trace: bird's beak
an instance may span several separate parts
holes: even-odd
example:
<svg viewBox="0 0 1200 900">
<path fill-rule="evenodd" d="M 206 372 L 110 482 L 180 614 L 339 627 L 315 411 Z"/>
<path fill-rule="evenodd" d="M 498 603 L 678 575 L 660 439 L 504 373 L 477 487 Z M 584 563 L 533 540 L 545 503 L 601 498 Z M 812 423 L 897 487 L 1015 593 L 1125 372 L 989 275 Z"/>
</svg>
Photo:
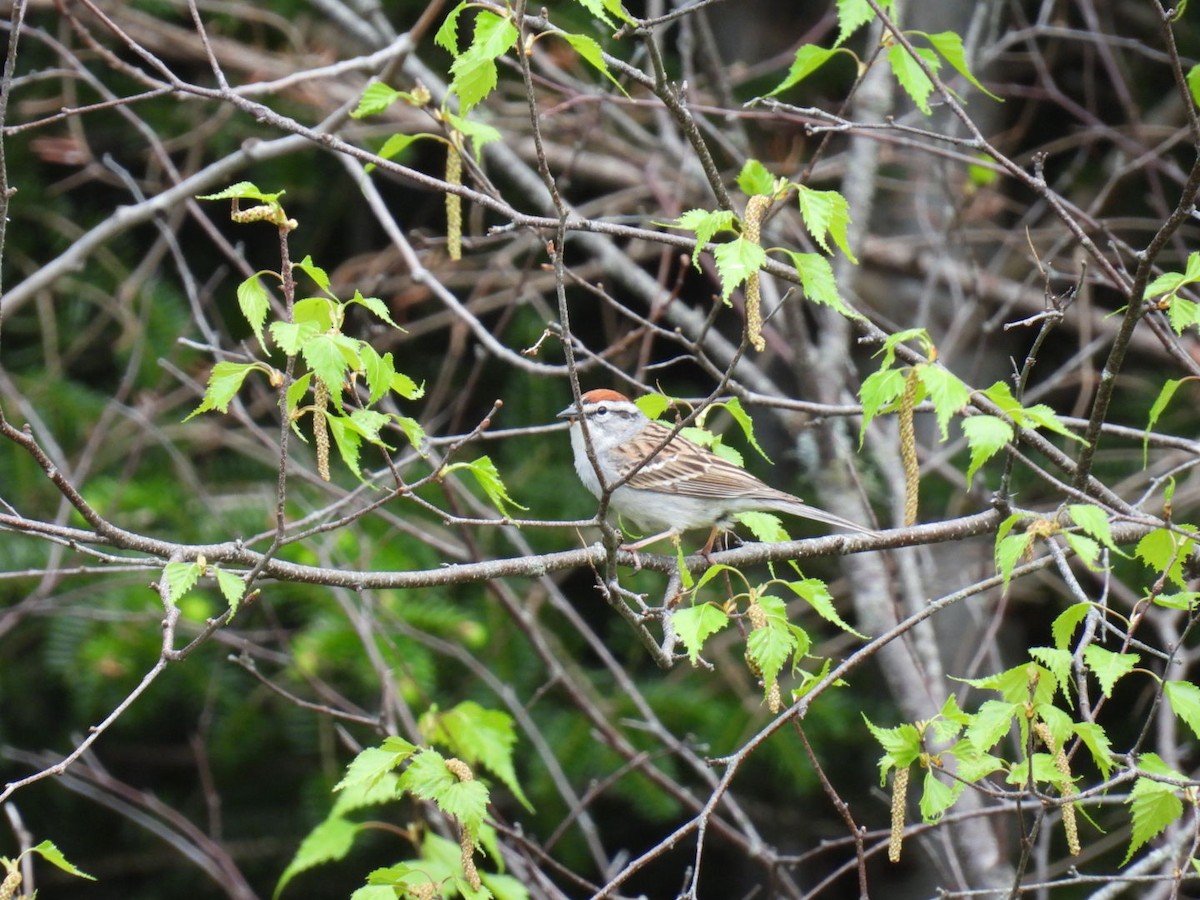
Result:
<svg viewBox="0 0 1200 900">
<path fill-rule="evenodd" d="M 579 416 L 578 408 L 574 404 L 557 413 L 556 417 L 559 418 L 573 419 Z"/>
</svg>

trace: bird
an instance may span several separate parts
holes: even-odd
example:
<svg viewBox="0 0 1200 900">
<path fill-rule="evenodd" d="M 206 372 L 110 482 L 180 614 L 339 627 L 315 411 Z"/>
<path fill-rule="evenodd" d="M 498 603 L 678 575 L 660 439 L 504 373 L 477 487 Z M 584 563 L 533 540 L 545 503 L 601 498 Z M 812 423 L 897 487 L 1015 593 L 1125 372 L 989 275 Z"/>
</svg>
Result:
<svg viewBox="0 0 1200 900">
<path fill-rule="evenodd" d="M 741 468 L 648 417 L 626 396 L 611 389 L 593 389 L 581 394 L 580 399 L 556 415 L 568 420 L 576 473 L 589 492 L 599 499 L 610 488 L 610 506 L 618 515 L 653 535 L 622 547 L 634 551 L 665 538 L 677 539 L 683 532 L 706 527 L 712 529 L 701 554 L 708 558 L 718 531 L 728 530 L 737 514 L 750 511 L 770 511 L 794 515 L 857 533 L 874 533 L 870 529 L 810 505 L 797 496 L 773 488 Z M 589 434 L 596 464 L 588 456 L 583 422 Z"/>
</svg>

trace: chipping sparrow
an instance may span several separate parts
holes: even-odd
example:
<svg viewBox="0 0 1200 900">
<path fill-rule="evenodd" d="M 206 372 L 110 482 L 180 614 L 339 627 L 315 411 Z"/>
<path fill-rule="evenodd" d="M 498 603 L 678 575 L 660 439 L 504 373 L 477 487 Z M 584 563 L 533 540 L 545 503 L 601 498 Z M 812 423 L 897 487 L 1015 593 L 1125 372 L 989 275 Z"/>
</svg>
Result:
<svg viewBox="0 0 1200 900">
<path fill-rule="evenodd" d="M 718 530 L 728 528 L 736 514 L 749 511 L 774 511 L 804 517 L 847 530 L 870 533 L 869 529 L 809 505 L 799 498 L 772 488 L 751 474 L 678 434 L 663 446 L 672 429 L 649 419 L 631 400 L 614 390 L 598 389 L 582 394 L 580 407 L 574 404 L 557 415 L 569 420 L 575 468 L 585 487 L 599 499 L 606 487 L 612 490 L 610 507 L 640 528 L 656 533 L 625 548 L 638 549 L 665 537 L 704 527 L 713 528 L 703 552 L 709 553 Z M 598 467 L 588 458 L 581 420 L 585 421 Z M 653 458 L 617 486 L 636 466 L 649 456 Z"/>
</svg>

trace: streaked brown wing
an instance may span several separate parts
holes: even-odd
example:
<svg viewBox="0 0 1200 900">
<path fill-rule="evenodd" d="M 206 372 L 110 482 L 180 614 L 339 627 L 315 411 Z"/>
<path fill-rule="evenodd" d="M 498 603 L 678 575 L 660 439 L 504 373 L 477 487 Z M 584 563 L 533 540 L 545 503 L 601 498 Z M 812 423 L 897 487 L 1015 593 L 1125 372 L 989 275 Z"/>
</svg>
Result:
<svg viewBox="0 0 1200 900">
<path fill-rule="evenodd" d="M 670 444 L 630 478 L 628 486 L 641 490 L 672 491 L 685 496 L 708 498 L 739 496 L 770 496 L 776 492 L 751 474 L 711 452 L 677 435 Z M 634 464 L 652 453 L 669 431 L 657 425 L 653 428 L 647 427 L 643 433 L 626 445 L 634 458 L 626 471 Z M 668 452 L 679 444 L 693 452 L 681 456 Z"/>
</svg>

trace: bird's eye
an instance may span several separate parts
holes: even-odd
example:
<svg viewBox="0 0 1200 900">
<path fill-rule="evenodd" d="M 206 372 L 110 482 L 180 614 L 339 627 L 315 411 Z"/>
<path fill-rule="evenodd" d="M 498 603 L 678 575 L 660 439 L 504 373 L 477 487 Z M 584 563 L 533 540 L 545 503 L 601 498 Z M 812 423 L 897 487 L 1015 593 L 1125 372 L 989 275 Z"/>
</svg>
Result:
<svg viewBox="0 0 1200 900">
<path fill-rule="evenodd" d="M 605 416 L 608 412 L 608 408 L 605 406 L 599 406 L 595 411 L 595 415 L 597 418 Z"/>
</svg>

